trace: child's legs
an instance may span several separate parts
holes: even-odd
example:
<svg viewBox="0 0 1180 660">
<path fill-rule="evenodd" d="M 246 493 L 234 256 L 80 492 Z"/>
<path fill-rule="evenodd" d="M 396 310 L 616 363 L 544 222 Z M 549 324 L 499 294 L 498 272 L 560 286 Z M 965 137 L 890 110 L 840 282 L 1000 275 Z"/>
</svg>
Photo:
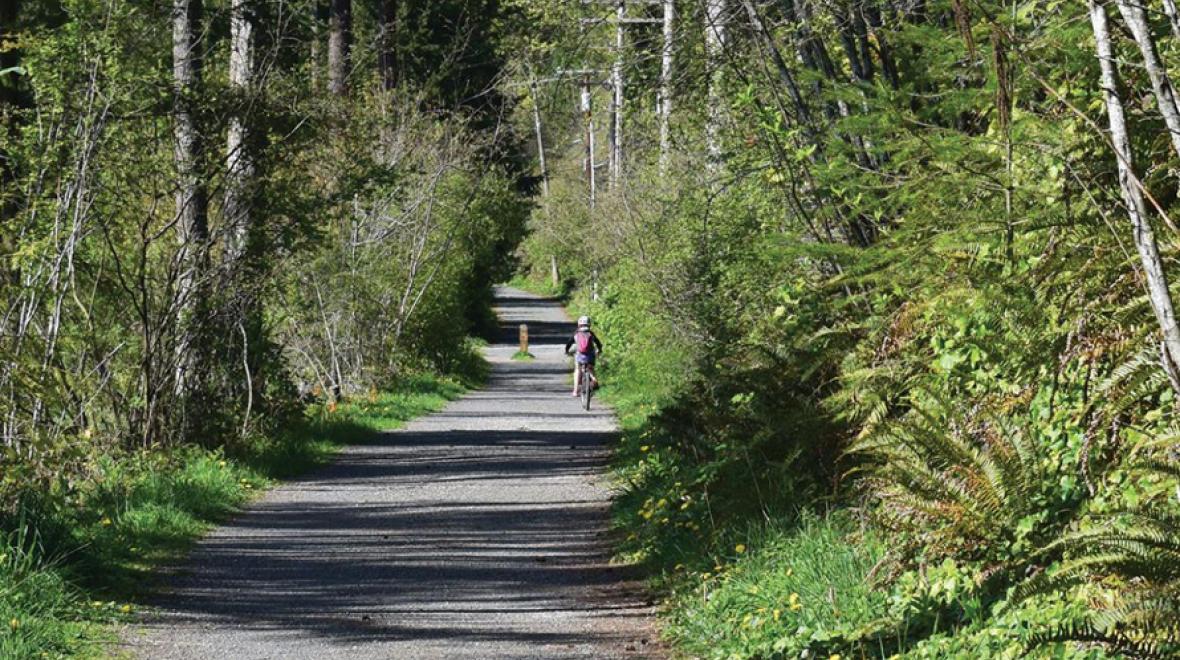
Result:
<svg viewBox="0 0 1180 660">
<path fill-rule="evenodd" d="M 578 393 L 580 384 L 583 365 L 575 360 L 575 365 L 573 381 L 573 389 L 574 393 Z"/>
</svg>

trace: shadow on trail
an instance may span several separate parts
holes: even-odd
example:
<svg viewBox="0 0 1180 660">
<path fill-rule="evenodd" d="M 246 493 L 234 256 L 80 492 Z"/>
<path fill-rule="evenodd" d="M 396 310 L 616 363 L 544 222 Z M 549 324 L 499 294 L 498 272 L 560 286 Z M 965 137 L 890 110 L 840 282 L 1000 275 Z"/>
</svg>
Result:
<svg viewBox="0 0 1180 660">
<path fill-rule="evenodd" d="M 563 590 L 575 586 L 607 588 L 624 578 L 623 569 L 610 566 L 607 540 L 601 523 L 606 505 L 600 500 L 566 500 L 521 504 L 512 491 L 522 480 L 598 473 L 607 459 L 605 448 L 613 432 L 496 431 L 444 431 L 392 433 L 287 487 L 297 491 L 338 490 L 375 484 L 455 484 L 474 481 L 503 481 L 499 501 L 426 501 L 374 503 L 261 502 L 224 528 L 223 533 L 203 543 L 191 559 L 202 567 L 201 573 L 182 576 L 173 584 L 175 597 L 165 595 L 156 603 L 181 619 L 189 618 L 218 626 L 263 630 L 299 628 L 302 634 L 349 644 L 403 640 L 504 640 L 527 644 L 586 644 L 587 636 L 463 626 L 436 627 L 421 619 L 431 617 L 430 605 L 444 599 L 446 616 L 484 612 L 490 603 L 508 613 L 553 615 L 571 606 Z M 632 605 L 603 602 L 578 607 L 583 615 L 635 616 Z M 602 642 L 622 642 L 602 632 Z M 505 453 L 486 453 L 496 447 L 510 450 Z"/>
<path fill-rule="evenodd" d="M 615 434 L 612 412 L 600 407 L 585 413 L 569 395 L 570 369 L 565 359 L 550 349 L 533 362 L 497 360 L 484 388 L 405 428 L 347 448 L 334 463 L 275 490 L 201 543 L 155 604 L 162 608 L 152 657 L 203 658 L 232 648 L 251 657 L 402 657 L 599 658 L 631 655 L 644 640 L 647 609 L 626 567 L 610 566 L 609 496 L 601 482 Z M 520 321 L 528 323 L 532 345 L 563 345 L 574 329 L 552 302 L 510 292 L 497 298 L 502 316 L 498 356 L 514 348 Z"/>
</svg>

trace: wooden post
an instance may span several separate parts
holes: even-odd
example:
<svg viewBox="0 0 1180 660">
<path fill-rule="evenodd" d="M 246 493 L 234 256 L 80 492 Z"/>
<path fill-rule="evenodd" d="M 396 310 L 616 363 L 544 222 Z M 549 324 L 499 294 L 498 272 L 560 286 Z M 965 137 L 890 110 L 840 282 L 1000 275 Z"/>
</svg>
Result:
<svg viewBox="0 0 1180 660">
<path fill-rule="evenodd" d="M 527 324 L 521 324 L 519 327 L 519 352 L 522 354 L 527 354 L 529 349 L 528 328 Z"/>
<path fill-rule="evenodd" d="M 551 283 L 555 288 L 559 286 L 561 282 L 559 269 L 556 255 L 551 255 L 550 264 Z"/>
</svg>

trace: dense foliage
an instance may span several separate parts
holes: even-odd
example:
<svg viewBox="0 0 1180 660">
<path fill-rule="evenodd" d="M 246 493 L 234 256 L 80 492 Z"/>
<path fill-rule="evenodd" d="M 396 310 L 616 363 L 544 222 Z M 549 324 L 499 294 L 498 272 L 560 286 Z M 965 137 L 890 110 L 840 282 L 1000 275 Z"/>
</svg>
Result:
<svg viewBox="0 0 1180 660">
<path fill-rule="evenodd" d="M 500 35 L 515 15 L 495 2 L 334 2 L 239 0 L 21 0 L 0 6 L 0 619 L 0 656 L 91 654 L 96 622 L 120 613 L 106 598 L 134 596 L 135 580 L 249 496 L 251 488 L 327 454 L 334 443 L 359 436 L 340 420 L 361 419 L 365 428 L 431 410 L 481 374 L 482 364 L 469 337 L 489 328 L 491 283 L 508 278 L 529 208 L 523 150 L 505 118 L 517 100 L 497 91 L 506 69 Z M 92 609 L 87 594 L 104 597 Z"/>
<path fill-rule="evenodd" d="M 630 27 L 621 61 L 629 83 L 624 96 L 624 174 L 615 184 L 602 179 L 591 209 L 580 144 L 565 147 L 582 129 L 572 100 L 547 115 L 549 185 L 524 248 L 532 282 L 552 286 L 554 257 L 576 308 L 597 318 L 608 352 L 607 378 L 628 425 L 618 463 L 624 494 L 617 510 L 630 552 L 662 575 L 671 599 L 670 635 L 694 653 L 714 657 L 800 657 L 799 653 L 913 657 L 1164 655 L 1179 652 L 1176 585 L 1175 397 L 1159 297 L 1145 295 L 1152 270 L 1132 199 L 1146 197 L 1165 276 L 1175 269 L 1176 152 L 1167 138 L 1168 95 L 1159 96 L 1145 53 L 1159 56 L 1166 88 L 1179 43 L 1171 4 L 1150 5 L 1146 31 L 1137 31 L 1134 6 L 1125 3 L 997 2 L 760 1 L 675 2 L 672 141 L 665 155 L 652 137 L 660 115 L 650 104 L 662 42 L 654 28 Z M 584 61 L 605 70 L 611 66 L 609 11 L 596 9 L 609 25 L 582 36 Z M 1104 96 L 1099 46 L 1105 33 L 1122 80 Z M 813 579 L 831 584 L 826 613 L 811 611 Z M 573 43 L 574 23 L 553 21 L 553 44 Z M 1130 148 L 1122 152 L 1112 111 L 1117 102 Z M 829 562 L 829 576 L 797 581 L 791 571 L 824 572 L 815 563 Z M 837 512 L 835 522 L 818 524 L 799 511 Z M 634 5 L 629 15 L 660 18 L 661 7 Z M 1095 11 L 1109 19 L 1109 34 L 1094 26 Z M 562 63 L 569 49 L 556 44 L 550 56 Z M 867 580 L 874 594 L 858 594 L 855 585 Z"/>
</svg>

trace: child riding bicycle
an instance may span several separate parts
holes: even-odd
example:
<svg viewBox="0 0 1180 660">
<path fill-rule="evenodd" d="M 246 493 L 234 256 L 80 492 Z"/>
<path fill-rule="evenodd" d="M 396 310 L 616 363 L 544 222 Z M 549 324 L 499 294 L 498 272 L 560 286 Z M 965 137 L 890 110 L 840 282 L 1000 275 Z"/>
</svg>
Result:
<svg viewBox="0 0 1180 660">
<path fill-rule="evenodd" d="M 602 343 L 590 328 L 591 320 L 589 316 L 582 315 L 578 320 L 577 330 L 565 346 L 565 354 L 569 354 L 572 347 L 576 346 L 573 396 L 577 397 L 581 394 L 579 387 L 583 370 L 588 370 L 594 388 L 598 388 L 598 381 L 594 372 L 594 367 L 597 356 L 603 349 Z"/>
</svg>

